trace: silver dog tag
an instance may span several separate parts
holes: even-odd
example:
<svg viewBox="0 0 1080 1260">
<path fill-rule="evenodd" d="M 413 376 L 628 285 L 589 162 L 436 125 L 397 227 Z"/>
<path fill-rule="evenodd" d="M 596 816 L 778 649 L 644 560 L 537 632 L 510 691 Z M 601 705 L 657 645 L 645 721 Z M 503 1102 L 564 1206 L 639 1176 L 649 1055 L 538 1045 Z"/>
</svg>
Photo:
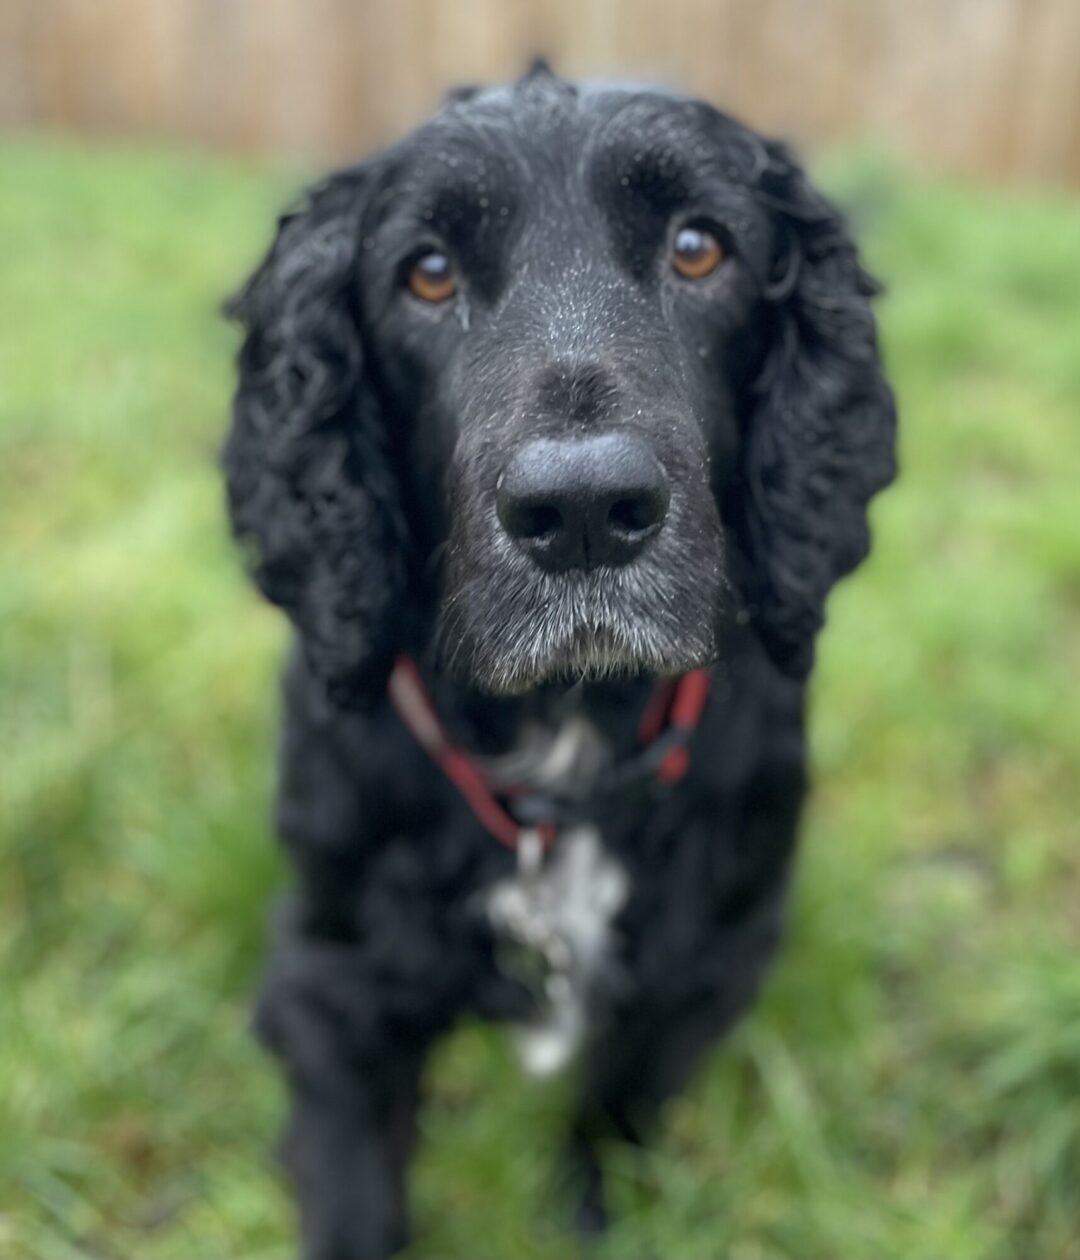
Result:
<svg viewBox="0 0 1080 1260">
<path fill-rule="evenodd" d="M 525 1068 L 538 1075 L 552 1074 L 570 1062 L 586 1034 L 589 997 L 613 955 L 612 920 L 627 898 L 628 882 L 624 870 L 602 847 L 597 829 L 580 825 L 561 833 L 553 853 L 545 857 L 542 840 L 536 832 L 525 831 L 518 845 L 518 870 L 516 876 L 493 887 L 488 902 L 489 921 L 507 947 L 500 958 L 505 969 L 527 983 L 536 995 L 541 1009 L 536 1019 L 518 1030 L 516 1040 Z"/>
</svg>

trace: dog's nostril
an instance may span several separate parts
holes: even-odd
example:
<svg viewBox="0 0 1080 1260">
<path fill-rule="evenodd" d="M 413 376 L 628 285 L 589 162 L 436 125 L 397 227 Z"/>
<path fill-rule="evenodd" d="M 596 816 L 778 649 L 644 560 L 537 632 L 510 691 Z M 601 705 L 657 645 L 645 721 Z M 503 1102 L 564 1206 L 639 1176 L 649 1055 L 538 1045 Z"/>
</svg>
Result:
<svg viewBox="0 0 1080 1260">
<path fill-rule="evenodd" d="M 627 535 L 640 533 L 654 526 L 662 519 L 663 509 L 656 496 L 648 495 L 619 498 L 610 508 L 608 514 L 609 526 L 615 530 Z"/>
<path fill-rule="evenodd" d="M 562 515 L 556 507 L 546 504 L 522 506 L 515 514 L 514 533 L 518 538 L 537 541 L 542 541 L 556 535 L 563 523 Z"/>
</svg>

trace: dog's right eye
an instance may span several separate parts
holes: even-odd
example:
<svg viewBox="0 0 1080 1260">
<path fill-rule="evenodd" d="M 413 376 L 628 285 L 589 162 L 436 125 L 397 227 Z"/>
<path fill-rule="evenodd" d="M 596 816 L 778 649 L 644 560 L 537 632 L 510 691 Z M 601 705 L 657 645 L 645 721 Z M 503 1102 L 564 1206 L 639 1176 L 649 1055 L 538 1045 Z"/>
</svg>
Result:
<svg viewBox="0 0 1080 1260">
<path fill-rule="evenodd" d="M 448 257 L 437 250 L 431 250 L 417 258 L 411 265 L 407 279 L 408 286 L 413 295 L 427 303 L 441 303 L 454 296 L 457 290 L 457 283 L 453 266 Z"/>
</svg>

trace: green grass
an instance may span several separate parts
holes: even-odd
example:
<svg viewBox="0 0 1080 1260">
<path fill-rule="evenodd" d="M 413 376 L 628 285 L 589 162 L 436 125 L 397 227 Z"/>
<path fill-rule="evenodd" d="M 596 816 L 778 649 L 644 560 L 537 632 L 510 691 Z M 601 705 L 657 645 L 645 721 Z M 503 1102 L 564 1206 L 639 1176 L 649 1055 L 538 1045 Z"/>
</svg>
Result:
<svg viewBox="0 0 1080 1260">
<path fill-rule="evenodd" d="M 761 1004 L 670 1112 L 666 1138 L 649 1157 L 610 1154 L 619 1221 L 598 1257 L 1070 1257 L 1080 1237 L 1080 387 L 1080 212 L 1073 202 L 915 181 L 863 158 L 833 165 L 827 178 L 861 218 L 870 264 L 891 281 L 883 312 L 886 349 L 903 407 L 903 481 L 877 505 L 874 559 L 834 596 L 814 692 L 816 781 L 788 947 Z M 276 668 L 283 627 L 248 591 L 224 533 L 214 459 L 229 395 L 231 334 L 214 316 L 217 300 L 254 259 L 292 182 L 281 173 L 162 153 L 7 140 L 0 147 L 0 688 L 0 1257 L 274 1258 L 290 1255 L 291 1209 L 268 1156 L 284 1103 L 276 1072 L 249 1040 L 245 1021 L 263 947 L 265 907 L 284 876 L 267 827 Z M 522 1087 L 502 1036 L 467 1027 L 439 1054 L 416 1179 L 417 1256 L 561 1258 L 571 1251 L 550 1204 L 550 1155 L 565 1087 Z"/>
</svg>

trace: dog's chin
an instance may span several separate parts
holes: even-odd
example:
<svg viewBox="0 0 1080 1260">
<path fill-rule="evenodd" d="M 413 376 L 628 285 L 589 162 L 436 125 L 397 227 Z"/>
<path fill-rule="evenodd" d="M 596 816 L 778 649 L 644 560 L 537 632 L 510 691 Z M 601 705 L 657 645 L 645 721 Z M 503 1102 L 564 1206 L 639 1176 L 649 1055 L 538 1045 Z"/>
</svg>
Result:
<svg viewBox="0 0 1080 1260">
<path fill-rule="evenodd" d="M 660 628 L 638 623 L 631 627 L 608 623 L 576 623 L 554 630 L 542 630 L 504 642 L 473 642 L 463 651 L 447 654 L 447 662 L 455 672 L 477 690 L 500 696 L 522 695 L 543 686 L 675 676 L 710 663 L 715 657 L 715 637 L 710 627 L 699 634 L 673 642 Z"/>
<path fill-rule="evenodd" d="M 672 677 L 715 660 L 718 630 L 728 615 L 727 585 L 718 540 L 708 528 L 683 532 L 667 556 L 656 546 L 631 565 L 548 574 L 516 554 L 452 547 L 435 636 L 441 668 L 477 690 L 498 695 L 520 695 L 545 685 L 645 677 Z"/>
</svg>

